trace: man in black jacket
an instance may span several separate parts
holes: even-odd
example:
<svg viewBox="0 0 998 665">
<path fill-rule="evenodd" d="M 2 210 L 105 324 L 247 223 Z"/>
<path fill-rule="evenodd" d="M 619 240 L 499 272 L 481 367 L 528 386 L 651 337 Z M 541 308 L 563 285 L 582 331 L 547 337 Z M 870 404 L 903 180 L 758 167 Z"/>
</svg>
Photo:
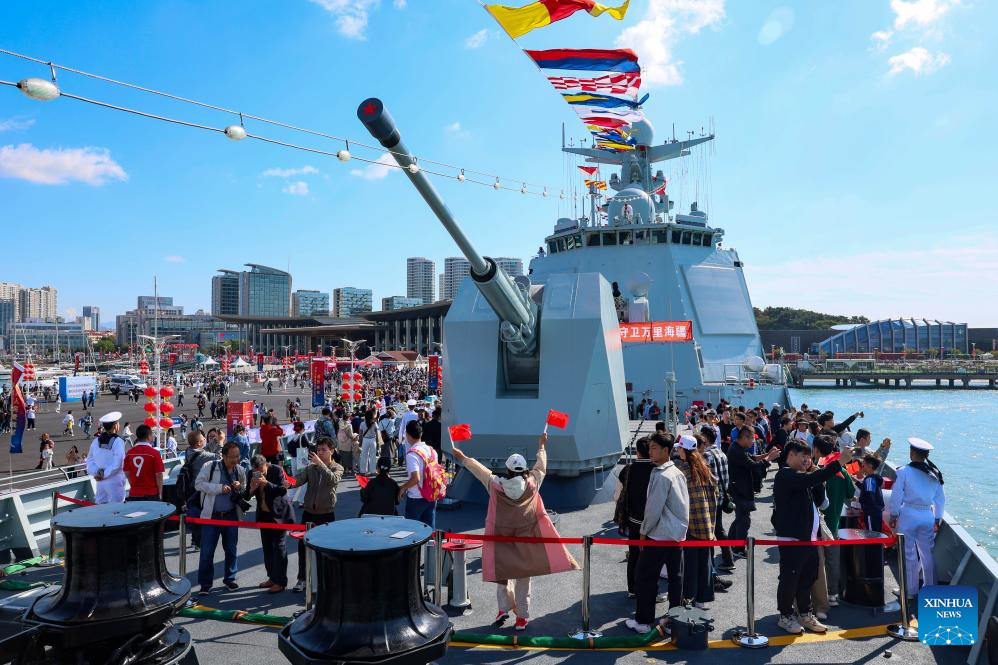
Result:
<svg viewBox="0 0 998 665">
<path fill-rule="evenodd" d="M 616 514 L 619 533 L 630 540 L 641 540 L 640 528 L 644 518 L 644 511 L 647 498 L 647 490 L 651 473 L 654 467 L 649 458 L 649 437 L 642 437 L 635 442 L 636 454 L 635 460 L 621 470 L 619 477 L 621 488 L 617 503 Z M 627 580 L 627 594 L 629 598 L 636 598 L 636 571 L 641 548 L 636 546 L 629 546 L 628 551 L 626 576 Z"/>
<path fill-rule="evenodd" d="M 742 427 L 737 430 L 736 439 L 732 443 L 727 452 L 729 475 L 729 494 L 735 506 L 735 518 L 729 528 L 728 539 L 744 540 L 748 535 L 751 524 L 751 514 L 755 509 L 754 489 L 755 485 L 755 474 L 764 475 L 771 461 L 779 454 L 779 450 L 774 449 L 764 456 L 751 456 L 748 451 L 753 447 L 754 431 L 751 427 Z M 733 548 L 735 556 L 745 557 L 745 548 Z"/>
<path fill-rule="evenodd" d="M 295 516 L 287 496 L 287 482 L 283 469 L 278 465 L 269 463 L 263 455 L 254 455 L 251 461 L 253 472 L 246 493 L 246 498 L 257 498 L 256 521 L 263 523 L 295 524 Z M 265 569 L 269 578 L 258 586 L 273 594 L 284 590 L 288 584 L 286 540 L 287 531 L 269 528 L 261 528 L 260 533 Z"/>
<path fill-rule="evenodd" d="M 794 440 L 787 443 L 786 466 L 777 472 L 774 483 L 772 523 L 778 539 L 792 541 L 813 541 L 818 539 L 820 517 L 811 491 L 839 472 L 852 458 L 852 451 L 849 447 L 842 451 L 840 458 L 815 471 L 809 471 L 813 468 L 811 452 L 804 443 Z M 823 634 L 828 628 L 820 623 L 812 612 L 811 589 L 818 576 L 819 559 L 817 545 L 781 545 L 779 549 L 780 557 L 780 568 L 777 592 L 777 603 L 781 616 L 777 624 L 790 634 L 801 634 L 806 629 Z M 793 613 L 796 600 L 797 616 Z"/>
</svg>

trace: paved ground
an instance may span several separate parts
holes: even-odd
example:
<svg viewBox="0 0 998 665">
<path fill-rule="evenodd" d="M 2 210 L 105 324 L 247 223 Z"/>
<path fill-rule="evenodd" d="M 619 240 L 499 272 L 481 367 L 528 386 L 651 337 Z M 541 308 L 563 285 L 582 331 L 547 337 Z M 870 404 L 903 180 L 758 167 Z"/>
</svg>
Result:
<svg viewBox="0 0 998 665">
<path fill-rule="evenodd" d="M 807 636 L 796 640 L 783 635 L 776 625 L 775 589 L 777 569 L 775 548 L 757 552 L 757 631 L 772 638 L 773 645 L 757 652 L 736 648 L 727 641 L 734 629 L 745 627 L 745 561 L 740 561 L 730 578 L 734 583 L 729 593 L 720 594 L 710 608 L 715 618 L 712 648 L 705 652 L 690 653 L 658 648 L 633 651 L 546 651 L 452 647 L 441 663 L 569 663 L 581 665 L 618 661 L 626 664 L 658 661 L 704 663 L 721 658 L 747 663 L 860 663 L 887 657 L 888 652 L 910 665 L 922 663 L 963 663 L 967 655 L 966 647 L 927 647 L 917 643 L 899 643 L 883 635 L 882 626 L 897 619 L 897 614 L 878 615 L 865 608 L 843 606 L 833 609 L 827 624 L 834 633 L 828 637 Z M 180 619 L 194 636 L 201 663 L 285 662 L 277 649 L 276 630 L 202 620 Z M 264 612 L 287 616 L 302 608 L 303 596 L 287 592 L 272 596 L 253 587 L 264 578 L 257 531 L 247 529 L 240 532 L 240 582 L 244 587 L 234 592 L 214 592 L 202 604 L 217 608 Z M 608 635 L 629 635 L 622 621 L 633 613 L 633 603 L 624 596 L 624 548 L 596 546 L 593 553 L 592 624 Z M 562 636 L 580 625 L 581 574 L 576 572 L 535 579 L 532 595 L 530 634 Z M 479 558 L 469 558 L 469 580 L 473 609 L 469 615 L 452 618 L 456 628 L 480 633 L 504 632 L 489 627 L 495 612 L 494 586 L 481 582 Z M 564 536 L 599 533 L 610 528 L 611 505 L 604 504 L 558 516 L 558 528 Z M 483 520 L 481 507 L 465 506 L 461 510 L 438 514 L 442 529 L 480 531 Z M 359 505 L 357 483 L 351 479 L 342 483 L 337 513 L 342 520 L 356 514 Z M 761 537 L 769 531 L 768 483 L 753 522 L 753 533 Z M 170 534 L 166 542 L 169 563 L 176 568 L 176 534 Z M 34 570 L 24 577 L 58 579 L 59 571 Z M 293 578 L 297 569 L 296 557 L 292 555 L 288 572 Z M 221 547 L 216 554 L 216 580 L 221 572 Z M 191 581 L 196 573 L 195 554 L 189 557 Z M 888 578 L 887 589 L 895 584 Z"/>
</svg>

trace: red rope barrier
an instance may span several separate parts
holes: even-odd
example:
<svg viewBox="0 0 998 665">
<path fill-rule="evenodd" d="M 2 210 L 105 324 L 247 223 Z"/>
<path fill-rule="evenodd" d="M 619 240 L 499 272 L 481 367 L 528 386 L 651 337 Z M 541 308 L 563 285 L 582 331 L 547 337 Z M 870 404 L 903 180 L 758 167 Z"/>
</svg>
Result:
<svg viewBox="0 0 998 665">
<path fill-rule="evenodd" d="M 90 506 L 95 505 L 94 503 L 76 499 L 56 492 L 56 498 L 64 501 L 78 505 L 85 506 Z"/>
<path fill-rule="evenodd" d="M 467 542 L 513 542 L 547 544 L 583 544 L 583 538 L 556 538 L 534 537 L 518 537 L 480 534 L 466 534 L 446 532 L 443 536 L 449 540 L 457 539 Z"/>
<path fill-rule="evenodd" d="M 896 543 L 896 536 L 890 536 L 885 538 L 869 538 L 850 540 L 826 540 L 806 541 L 788 540 L 790 541 L 779 540 L 759 539 L 755 541 L 756 545 L 771 546 L 796 546 L 839 545 L 866 545 L 875 544 L 887 546 Z"/>
<path fill-rule="evenodd" d="M 739 547 L 744 547 L 748 542 L 744 540 L 716 540 L 712 541 L 700 540 L 672 541 L 660 541 L 648 539 L 636 540 L 598 537 L 594 537 L 592 541 L 595 544 L 615 545 L 620 546 L 659 547 L 712 547 L 716 546 Z"/>
</svg>

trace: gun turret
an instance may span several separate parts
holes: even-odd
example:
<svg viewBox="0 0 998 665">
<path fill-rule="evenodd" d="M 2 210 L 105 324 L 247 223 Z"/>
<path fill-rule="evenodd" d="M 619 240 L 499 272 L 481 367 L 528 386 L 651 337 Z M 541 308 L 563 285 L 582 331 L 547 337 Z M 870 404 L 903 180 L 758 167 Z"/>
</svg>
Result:
<svg viewBox="0 0 998 665">
<path fill-rule="evenodd" d="M 492 258 L 482 256 L 469 241 L 454 216 L 418 165 L 416 159 L 401 140 L 400 134 L 391 116 L 380 99 L 368 98 L 358 108 L 358 117 L 373 136 L 385 149 L 390 151 L 395 160 L 451 236 L 470 264 L 470 275 L 479 290 L 501 320 L 501 337 L 510 350 L 517 354 L 533 354 L 536 343 L 536 307 L 528 297 Z"/>
</svg>

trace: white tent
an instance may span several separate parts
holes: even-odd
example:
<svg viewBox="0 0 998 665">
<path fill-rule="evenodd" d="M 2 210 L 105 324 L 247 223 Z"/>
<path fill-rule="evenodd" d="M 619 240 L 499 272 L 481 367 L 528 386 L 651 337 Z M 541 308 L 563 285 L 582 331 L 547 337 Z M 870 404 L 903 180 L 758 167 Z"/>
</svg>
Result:
<svg viewBox="0 0 998 665">
<path fill-rule="evenodd" d="M 210 357 L 202 363 L 205 366 L 212 366 L 220 364 L 212 358 Z"/>
<path fill-rule="evenodd" d="M 239 357 L 233 364 L 232 362 L 232 367 L 238 368 L 245 367 L 249 366 L 249 363 L 244 360 L 243 358 Z"/>
</svg>

